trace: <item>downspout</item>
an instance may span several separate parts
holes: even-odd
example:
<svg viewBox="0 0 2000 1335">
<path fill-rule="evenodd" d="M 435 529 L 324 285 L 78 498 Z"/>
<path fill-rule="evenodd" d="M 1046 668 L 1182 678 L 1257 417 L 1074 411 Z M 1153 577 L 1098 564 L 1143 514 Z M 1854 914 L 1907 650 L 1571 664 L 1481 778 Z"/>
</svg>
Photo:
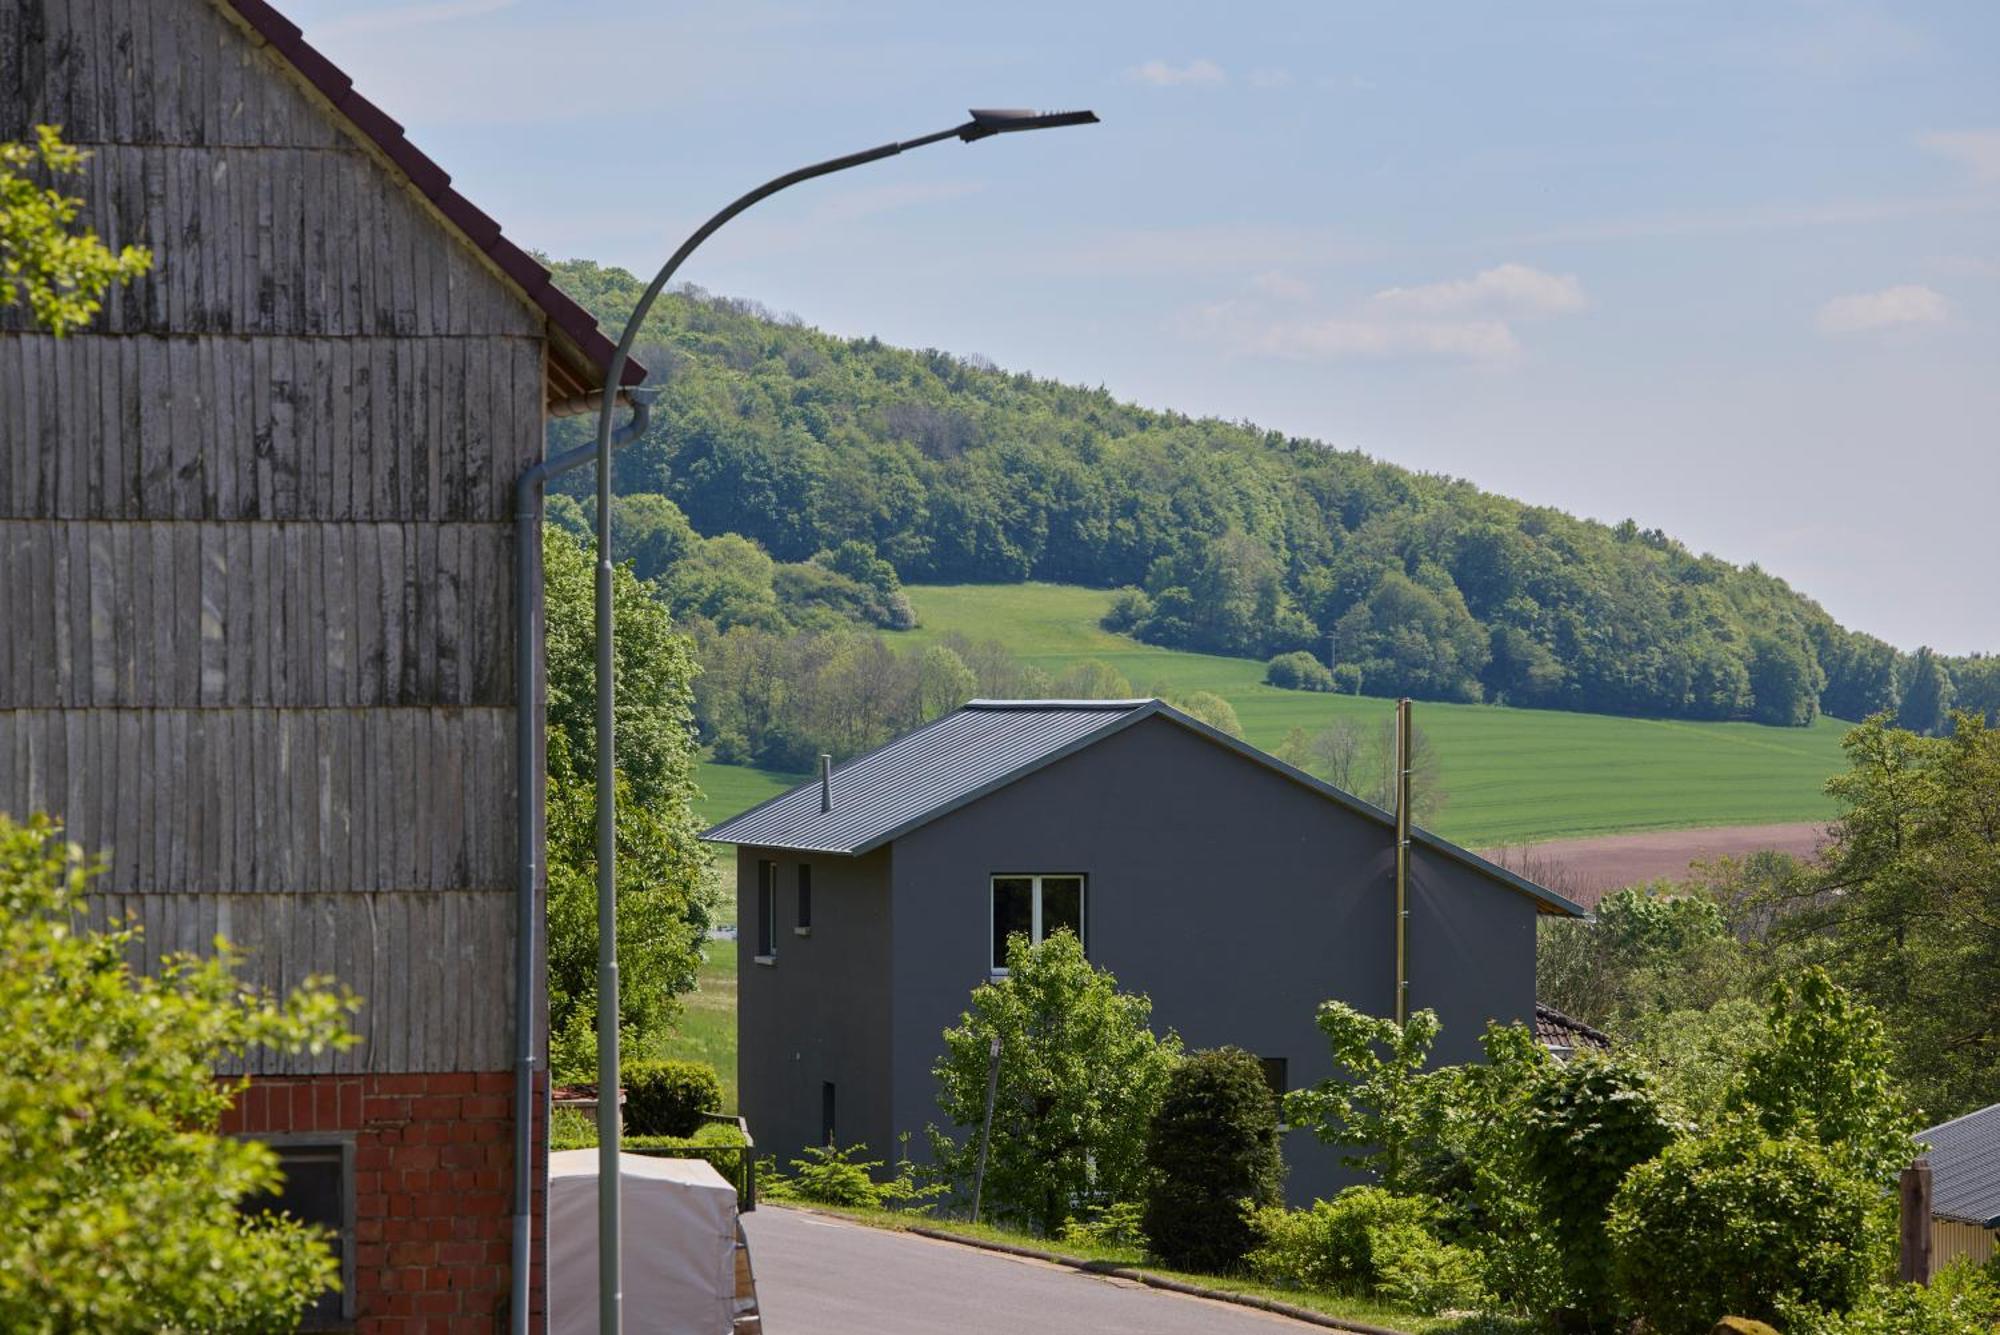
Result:
<svg viewBox="0 0 2000 1335">
<path fill-rule="evenodd" d="M 511 1335 L 528 1335 L 532 1235 L 534 1075 L 538 1060 L 536 986 L 540 844 L 538 826 L 546 781 L 538 771 L 536 745 L 542 710 L 537 688 L 541 649 L 535 593 L 541 583 L 540 500 L 547 481 L 592 462 L 598 453 L 595 440 L 533 465 L 520 476 L 515 487 L 515 596 L 517 900 L 515 986 L 517 1051 L 514 1098 L 514 1209 L 512 1223 L 509 1320 Z M 610 438 L 614 450 L 640 437 L 647 428 L 656 389 L 627 389 L 634 416 Z"/>
</svg>

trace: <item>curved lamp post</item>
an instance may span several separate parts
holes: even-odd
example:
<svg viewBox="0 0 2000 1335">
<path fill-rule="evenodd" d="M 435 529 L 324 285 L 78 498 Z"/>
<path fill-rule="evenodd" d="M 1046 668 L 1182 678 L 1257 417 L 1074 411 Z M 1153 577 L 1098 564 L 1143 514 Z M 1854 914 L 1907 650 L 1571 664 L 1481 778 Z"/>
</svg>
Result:
<svg viewBox="0 0 2000 1335">
<path fill-rule="evenodd" d="M 953 128 L 832 159 L 782 175 L 750 191 L 719 211 L 683 242 L 650 283 L 629 318 L 607 369 L 596 440 L 596 510 L 595 629 L 597 716 L 596 821 L 597 899 L 599 939 L 598 1007 L 599 1257 L 599 1329 L 602 1335 L 615 1335 L 621 1329 L 619 1052 L 618 1045 L 619 985 L 616 959 L 613 632 L 610 479 L 612 418 L 626 360 L 651 306 L 688 256 L 715 231 L 760 200 L 798 183 L 900 154 L 905 151 L 952 138 L 968 143 L 1006 133 L 1094 123 L 1099 119 L 1089 110 L 1057 113 L 974 109 L 968 121 Z"/>
</svg>

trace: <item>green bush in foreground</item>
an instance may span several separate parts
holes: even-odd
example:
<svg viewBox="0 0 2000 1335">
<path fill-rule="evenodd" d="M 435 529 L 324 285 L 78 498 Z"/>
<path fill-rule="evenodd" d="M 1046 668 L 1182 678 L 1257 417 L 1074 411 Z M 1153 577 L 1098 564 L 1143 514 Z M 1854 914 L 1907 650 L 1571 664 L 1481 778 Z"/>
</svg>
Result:
<svg viewBox="0 0 2000 1335">
<path fill-rule="evenodd" d="M 1434 1221 L 1435 1205 L 1430 1199 L 1397 1195 L 1382 1188 L 1358 1186 L 1345 1189 L 1331 1201 L 1319 1200 L 1301 1211 L 1272 1207 L 1258 1211 L 1254 1221 L 1261 1241 L 1249 1258 L 1253 1271 L 1261 1277 L 1282 1283 L 1356 1296 L 1370 1294 L 1382 1278 L 1375 1245 L 1379 1237 L 1429 1231 Z"/>
<path fill-rule="evenodd" d="M 85 918 L 84 889 L 93 867 L 45 816 L 19 824 L 0 814 L 0 1329 L 15 1335 L 48 1333 L 256 1332 L 291 1329 L 311 1299 L 338 1283 L 334 1257 L 316 1233 L 286 1218 L 239 1209 L 243 1200 L 274 1190 L 281 1180 L 274 1153 L 255 1141 L 217 1134 L 221 1118 L 244 1084 L 214 1077 L 216 1062 L 257 1050 L 318 1053 L 353 1044 L 346 1020 L 358 1003 L 324 979 L 310 978 L 280 1000 L 236 977 L 237 956 L 218 940 L 215 958 L 169 955 L 155 976 L 135 975 L 128 962 L 139 951 L 137 928 L 92 929 Z"/>
<path fill-rule="evenodd" d="M 1827 1315 L 1818 1311 L 1788 1313 L 1786 1329 L 1796 1335 L 1989 1335 L 2000 1328 L 2000 1261 L 1982 1268 L 1962 1260 L 1937 1273 L 1928 1285 L 1878 1284 L 1857 1308 L 1844 1315 Z"/>
<path fill-rule="evenodd" d="M 625 1089 L 624 1120 L 626 1128 L 635 1135 L 690 1136 L 702 1125 L 702 1113 L 720 1110 L 723 1098 L 720 1082 L 714 1070 L 705 1063 L 681 1060 L 631 1062 L 621 1073 Z"/>
<path fill-rule="evenodd" d="M 1634 1168 L 1614 1199 L 1608 1226 L 1618 1290 L 1660 1335 L 1703 1335 L 1719 1315 L 1734 1314 L 1775 1322 L 1788 1305 L 1807 1304 L 1831 1311 L 1844 1311 L 1858 1301 L 1889 1258 L 1871 1244 L 1870 1215 L 1879 1208 L 1880 1193 L 1866 1178 L 1837 1164 L 1821 1147 L 1807 1140 L 1717 1136 L 1679 1141 L 1657 1158 Z"/>
<path fill-rule="evenodd" d="M 801 1158 L 790 1161 L 794 1173 L 785 1177 L 769 1166 L 760 1173 L 760 1185 L 765 1199 L 795 1201 L 852 1209 L 904 1209 L 916 1213 L 926 1212 L 945 1189 L 941 1186 L 919 1184 L 912 1164 L 904 1160 L 894 1177 L 878 1183 L 873 1174 L 884 1166 L 883 1162 L 860 1159 L 868 1147 L 862 1143 L 843 1149 L 834 1145 L 806 1147 Z"/>
<path fill-rule="evenodd" d="M 1217 1272 L 1234 1270 L 1257 1242 L 1250 1212 L 1278 1203 L 1282 1168 L 1278 1150 L 1275 1100 L 1255 1056 L 1234 1047 L 1191 1054 L 1174 1069 L 1148 1131 L 1145 1154 L 1151 1171 L 1144 1201 L 1143 1228 L 1153 1254 L 1173 1268 Z"/>
</svg>

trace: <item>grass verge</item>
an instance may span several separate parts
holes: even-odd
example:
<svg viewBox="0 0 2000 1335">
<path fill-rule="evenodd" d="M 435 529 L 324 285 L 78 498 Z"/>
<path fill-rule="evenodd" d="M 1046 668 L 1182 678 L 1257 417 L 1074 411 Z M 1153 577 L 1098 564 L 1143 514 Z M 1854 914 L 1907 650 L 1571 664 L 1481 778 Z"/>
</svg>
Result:
<svg viewBox="0 0 2000 1335">
<path fill-rule="evenodd" d="M 1402 1311 L 1374 1301 L 1261 1283 L 1246 1277 L 1208 1275 L 1177 1271 L 1149 1262 L 1138 1250 L 1081 1242 L 1053 1242 L 997 1226 L 895 1211 L 846 1209 L 784 1202 L 783 1207 L 805 1209 L 874 1227 L 1001 1249 L 1022 1250 L 1063 1265 L 1097 1273 L 1132 1272 L 1130 1277 L 1162 1280 L 1199 1290 L 1202 1296 L 1273 1310 L 1271 1304 L 1294 1307 L 1357 1328 L 1394 1332 L 1398 1335 L 1527 1335 L 1532 1326 L 1501 1317 L 1428 1317 Z"/>
</svg>

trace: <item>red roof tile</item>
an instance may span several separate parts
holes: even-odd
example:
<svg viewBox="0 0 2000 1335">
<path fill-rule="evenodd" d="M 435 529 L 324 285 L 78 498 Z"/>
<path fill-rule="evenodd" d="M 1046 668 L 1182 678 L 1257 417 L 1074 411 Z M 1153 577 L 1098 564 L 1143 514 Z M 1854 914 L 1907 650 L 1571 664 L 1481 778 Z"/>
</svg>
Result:
<svg viewBox="0 0 2000 1335">
<path fill-rule="evenodd" d="M 554 328 L 574 347 L 555 346 L 555 354 L 570 364 L 571 375 L 564 378 L 600 388 L 616 347 L 592 315 L 553 284 L 547 269 L 502 234 L 500 225 L 451 187 L 449 174 L 408 140 L 400 124 L 354 89 L 352 79 L 306 41 L 300 29 L 264 0 L 215 0 L 231 10 L 396 165 L 473 247 L 484 253 L 544 311 Z M 628 356 L 620 381 L 627 386 L 645 381 L 647 368 Z"/>
</svg>

